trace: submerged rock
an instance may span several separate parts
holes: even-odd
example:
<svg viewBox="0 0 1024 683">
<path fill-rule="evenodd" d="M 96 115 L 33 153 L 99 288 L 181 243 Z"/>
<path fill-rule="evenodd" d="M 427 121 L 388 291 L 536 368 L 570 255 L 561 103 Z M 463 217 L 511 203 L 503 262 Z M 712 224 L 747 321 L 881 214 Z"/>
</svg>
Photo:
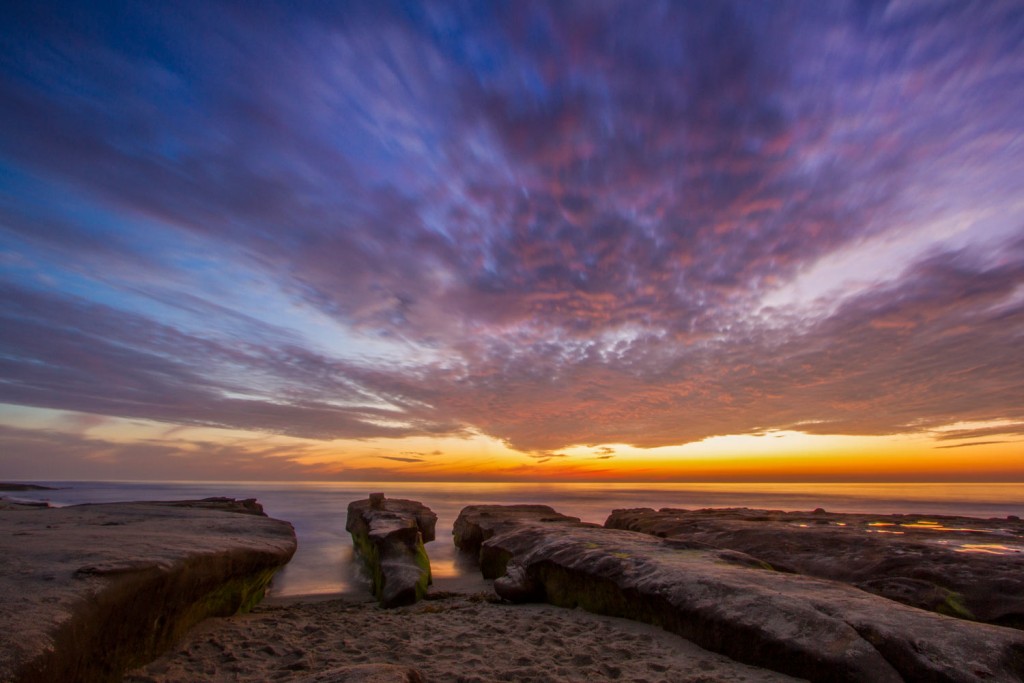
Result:
<svg viewBox="0 0 1024 683">
<path fill-rule="evenodd" d="M 123 503 L 0 511 L 0 634 L 0 681 L 117 681 L 125 670 L 147 663 L 178 640 L 190 627 L 208 616 L 226 616 L 250 609 L 260 600 L 273 574 L 291 559 L 296 547 L 295 533 L 289 523 L 266 517 L 255 500 L 211 499 L 202 501 Z"/>
<path fill-rule="evenodd" d="M 351 533 L 356 550 L 370 573 L 373 593 L 383 607 L 394 607 L 412 604 L 424 596 L 431 581 L 430 564 L 423 544 L 435 539 L 436 514 L 419 502 L 399 499 L 385 499 L 383 494 L 372 494 L 367 500 L 354 501 L 348 505 L 346 529 Z"/>
<path fill-rule="evenodd" d="M 665 541 L 634 532 L 603 529 L 566 519 L 538 522 L 516 510 L 504 519 L 498 506 L 490 506 L 486 518 L 469 508 L 465 519 L 475 519 L 481 535 L 491 534 L 480 545 L 481 558 L 490 558 L 492 574 L 498 570 L 502 558 L 523 574 L 509 579 L 515 586 L 537 584 L 537 594 L 550 603 L 657 624 L 702 646 L 740 661 L 815 681 L 884 682 L 911 681 L 1016 681 L 1024 677 L 1024 635 L 1015 630 L 958 620 L 898 604 L 838 582 L 773 571 L 762 561 L 740 552 Z"/>
<path fill-rule="evenodd" d="M 947 516 L 842 514 L 824 512 L 786 512 L 740 508 L 699 510 L 653 509 L 614 510 L 605 526 L 745 552 L 771 564 L 776 569 L 851 583 L 863 589 L 912 606 L 962 618 L 1024 629 L 1024 524 L 1007 519 L 987 520 Z"/>
</svg>

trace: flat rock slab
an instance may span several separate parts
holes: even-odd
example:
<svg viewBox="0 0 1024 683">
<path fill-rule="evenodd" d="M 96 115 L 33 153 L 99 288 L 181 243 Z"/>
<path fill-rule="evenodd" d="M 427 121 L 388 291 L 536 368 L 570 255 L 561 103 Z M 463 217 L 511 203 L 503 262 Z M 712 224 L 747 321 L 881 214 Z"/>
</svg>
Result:
<svg viewBox="0 0 1024 683">
<path fill-rule="evenodd" d="M 0 681 L 106 681 L 119 679 L 122 672 L 151 660 L 184 634 L 192 625 L 209 616 L 225 616 L 249 609 L 260 600 L 273 574 L 291 559 L 297 545 L 291 524 L 266 517 L 255 500 L 210 499 L 202 501 L 154 502 L 83 505 L 59 508 L 26 508 L 0 511 L 0 634 Z"/>
<path fill-rule="evenodd" d="M 838 582 L 774 571 L 748 554 L 630 532 L 597 528 L 568 521 L 540 524 L 524 519 L 507 523 L 497 522 L 495 507 L 484 523 L 495 532 L 480 546 L 481 558 L 496 564 L 502 559 L 523 575 L 514 581 L 525 593 L 535 589 L 535 597 L 565 607 L 582 607 L 591 611 L 656 624 L 702 646 L 740 661 L 810 680 L 884 683 L 891 681 L 1020 681 L 1024 675 L 1024 635 L 1017 630 L 960 620 L 902 605 Z"/>
<path fill-rule="evenodd" d="M 762 559 L 777 569 L 851 583 L 863 589 L 912 606 L 963 618 L 1024 629 L 1024 524 L 1018 519 L 978 519 L 954 516 L 839 514 L 819 510 L 812 512 L 789 512 L 749 509 L 655 510 L 643 508 L 614 511 L 605 523 L 608 528 L 624 529 L 741 551 Z"/>
<path fill-rule="evenodd" d="M 351 502 L 348 507 L 346 529 L 351 533 L 356 550 L 370 574 L 373 593 L 383 607 L 395 607 L 412 604 L 424 596 L 431 581 L 430 563 L 423 544 L 435 539 L 436 514 L 419 502 L 400 499 L 387 499 L 381 494 L 372 494 L 368 499 Z"/>
</svg>

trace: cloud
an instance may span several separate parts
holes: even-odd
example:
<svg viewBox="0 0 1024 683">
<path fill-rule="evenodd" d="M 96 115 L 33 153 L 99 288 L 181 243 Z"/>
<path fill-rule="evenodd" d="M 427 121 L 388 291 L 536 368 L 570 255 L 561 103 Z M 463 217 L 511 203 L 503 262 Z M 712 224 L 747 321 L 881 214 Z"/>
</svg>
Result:
<svg viewBox="0 0 1024 683">
<path fill-rule="evenodd" d="M 0 344 L 5 381 L 0 388 L 1 399 L 12 403 L 189 424 L 258 430 L 311 438 L 329 439 L 342 436 L 357 438 L 455 433 L 460 427 L 431 420 L 427 412 L 410 406 L 400 413 L 373 405 L 388 389 L 369 390 L 350 378 L 343 363 L 332 362 L 305 349 L 293 347 L 263 347 L 257 342 L 229 344 L 188 334 L 155 321 L 97 304 L 8 286 L 2 289 L 5 303 Z"/>
<path fill-rule="evenodd" d="M 393 456 L 377 456 L 377 457 L 394 461 L 406 463 L 415 463 L 424 462 L 423 458 L 415 457 Z"/>
<path fill-rule="evenodd" d="M 24 429 L 0 425 L 0 437 L 5 449 L 5 475 L 13 478 L 38 479 L 41 471 L 64 480 L 106 479 L 110 480 L 159 478 L 180 479 L 182 471 L 197 480 L 239 481 L 265 479 L 271 476 L 283 479 L 304 480 L 340 474 L 340 468 L 332 468 L 321 465 L 302 465 L 297 459 L 304 449 L 293 444 L 278 446 L 263 444 L 232 444 L 209 441 L 180 440 L 140 441 L 121 442 L 52 430 Z"/>
<path fill-rule="evenodd" d="M 901 10 L 841 2 L 821 5 L 518 2 L 506 5 L 431 3 L 402 11 L 381 5 L 329 9 L 268 4 L 243 15 L 229 4 L 195 3 L 178 10 L 122 4 L 128 32 L 108 13 L 82 6 L 59 12 L 7 10 L 0 73 L 0 255 L 14 267 L 0 280 L 0 400 L 26 405 L 323 439 L 488 434 L 546 461 L 570 445 L 614 443 L 651 447 L 774 429 L 853 434 L 919 433 L 960 421 L 1023 420 L 1019 350 L 1022 328 L 1024 164 L 1016 150 L 1024 114 L 1021 18 L 1010 2 Z M 874 281 L 836 272 L 844 291 L 808 293 L 806 306 L 765 308 L 763 301 L 828 257 L 874 244 L 901 267 Z M 980 206 L 988 215 L 949 227 Z M 382 458 L 426 458 L 418 452 Z"/>
<path fill-rule="evenodd" d="M 981 441 L 977 442 L 969 442 L 961 444 L 946 445 L 940 446 L 935 446 L 935 448 L 942 449 L 954 448 L 969 447 L 1007 443 L 1006 441 Z"/>
</svg>

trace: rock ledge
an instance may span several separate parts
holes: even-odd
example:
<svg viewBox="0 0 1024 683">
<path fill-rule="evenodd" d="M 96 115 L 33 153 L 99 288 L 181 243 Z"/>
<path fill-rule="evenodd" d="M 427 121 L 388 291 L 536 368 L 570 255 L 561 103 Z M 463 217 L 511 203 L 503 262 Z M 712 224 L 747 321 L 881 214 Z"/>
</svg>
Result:
<svg viewBox="0 0 1024 683">
<path fill-rule="evenodd" d="M 968 622 L 905 606 L 838 582 L 774 571 L 759 559 L 740 552 L 677 540 L 664 540 L 634 532 L 597 528 L 570 520 L 536 523 L 516 510 L 503 520 L 498 506 L 491 506 L 485 518 L 469 508 L 465 519 L 475 519 L 483 534 L 492 534 L 480 544 L 481 561 L 489 563 L 488 572 L 494 576 L 502 565 L 513 568 L 506 581 L 527 599 L 543 599 L 550 603 L 655 624 L 733 659 L 813 681 L 895 683 L 903 681 L 951 682 L 1016 681 L 1024 679 L 1024 635 L 1013 629 Z"/>
<path fill-rule="evenodd" d="M 18 635 L 0 644 L 0 680 L 17 682 L 42 681 L 117 681 L 125 670 L 144 664 L 172 645 L 192 626 L 208 616 L 226 616 L 249 609 L 260 600 L 273 574 L 291 559 L 296 547 L 294 531 L 289 523 L 267 518 L 254 500 L 213 499 L 202 501 L 123 503 L 0 511 L 0 633 Z"/>
<path fill-rule="evenodd" d="M 902 603 L 957 617 L 1024 629 L 1024 523 L 1011 519 L 981 519 L 935 515 L 892 515 L 831 513 L 821 509 L 810 512 L 790 512 L 741 508 L 689 510 L 667 508 L 658 511 L 643 508 L 613 511 L 604 526 L 744 552 L 770 563 L 775 569 L 850 583 L 862 589 Z"/>
</svg>

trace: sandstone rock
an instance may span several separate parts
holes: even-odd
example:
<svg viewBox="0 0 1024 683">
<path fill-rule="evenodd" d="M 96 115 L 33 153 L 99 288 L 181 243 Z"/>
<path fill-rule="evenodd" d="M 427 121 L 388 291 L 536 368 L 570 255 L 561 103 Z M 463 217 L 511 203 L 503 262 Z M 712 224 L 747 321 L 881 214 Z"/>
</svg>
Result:
<svg viewBox="0 0 1024 683">
<path fill-rule="evenodd" d="M 515 513 L 501 523 L 499 509 L 491 507 L 485 525 L 494 533 L 481 544 L 481 557 L 502 558 L 521 566 L 527 579 L 537 583 L 549 603 L 653 623 L 733 659 L 815 681 L 873 681 L 1017 681 L 1024 675 L 1024 635 L 1015 630 L 962 621 L 901 605 L 841 583 L 769 570 L 755 558 L 736 551 L 684 548 L 643 534 L 598 528 L 569 521 L 538 523 Z"/>
<path fill-rule="evenodd" d="M 397 499 L 385 499 L 383 494 L 372 494 L 368 499 L 351 502 L 348 507 L 346 530 L 350 532 L 357 552 L 370 574 L 373 593 L 383 607 L 394 607 L 412 604 L 424 596 L 431 579 L 429 559 L 423 544 L 435 539 L 436 514 L 419 502 Z"/>
<path fill-rule="evenodd" d="M 498 596 L 505 600 L 515 603 L 522 603 L 542 601 L 545 597 L 543 586 L 531 578 L 523 567 L 511 562 L 507 567 L 505 575 L 496 579 L 494 583 L 494 589 Z"/>
<path fill-rule="evenodd" d="M 475 505 L 465 507 L 458 516 L 453 527 L 453 542 L 460 550 L 474 555 L 478 559 L 483 576 L 488 579 L 498 579 L 505 574 L 509 557 L 503 554 L 499 548 L 493 547 L 483 548 L 483 543 L 497 532 L 524 523 L 541 525 L 556 524 L 583 524 L 579 518 L 567 516 L 557 512 L 549 506 L 521 504 L 504 506 L 500 505 Z"/>
<path fill-rule="evenodd" d="M 103 504 L 53 508 L 0 511 L 0 677 L 1 681 L 117 681 L 123 671 L 148 662 L 176 641 L 189 628 L 207 616 L 225 616 L 249 609 L 260 600 L 273 574 L 289 560 L 297 547 L 291 524 L 264 517 L 255 501 L 222 500 Z"/>
<path fill-rule="evenodd" d="M 851 583 L 863 589 L 909 605 L 967 619 L 1024 629 L 1024 524 L 1007 519 L 986 520 L 947 516 L 838 514 L 819 509 L 811 513 L 742 509 L 693 510 L 652 509 L 614 510 L 605 526 L 737 550 L 758 557 L 777 569 Z"/>
</svg>

